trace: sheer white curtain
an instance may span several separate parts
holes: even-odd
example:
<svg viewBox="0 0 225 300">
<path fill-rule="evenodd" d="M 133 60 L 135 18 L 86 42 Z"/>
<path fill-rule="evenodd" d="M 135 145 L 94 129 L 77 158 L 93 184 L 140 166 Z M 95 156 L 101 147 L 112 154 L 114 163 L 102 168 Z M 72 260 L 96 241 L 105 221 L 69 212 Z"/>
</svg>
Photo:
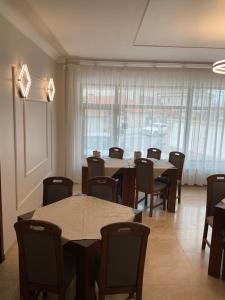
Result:
<svg viewBox="0 0 225 300">
<path fill-rule="evenodd" d="M 132 157 L 133 151 L 140 150 L 145 155 L 148 147 L 159 147 L 162 151 L 162 158 L 167 159 L 170 151 L 178 150 L 186 154 L 183 183 L 203 185 L 206 181 L 206 177 L 210 174 L 225 171 L 225 136 L 224 132 L 225 118 L 225 77 L 213 74 L 211 70 L 175 69 L 162 68 L 164 69 L 120 68 L 77 66 L 69 65 L 66 72 L 66 101 L 67 115 L 66 146 L 67 150 L 66 159 L 66 173 L 76 181 L 80 183 L 82 162 L 85 156 L 91 155 L 93 150 L 98 149 L 104 155 L 108 155 L 108 149 L 112 146 L 118 146 L 124 148 L 126 157 Z"/>
</svg>

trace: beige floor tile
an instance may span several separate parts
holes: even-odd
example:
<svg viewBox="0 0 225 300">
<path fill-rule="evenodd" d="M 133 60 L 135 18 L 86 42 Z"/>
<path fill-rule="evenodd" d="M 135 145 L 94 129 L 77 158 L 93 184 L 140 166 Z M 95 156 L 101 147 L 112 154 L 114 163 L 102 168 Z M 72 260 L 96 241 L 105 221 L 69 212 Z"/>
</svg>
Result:
<svg viewBox="0 0 225 300">
<path fill-rule="evenodd" d="M 150 225 L 151 231 L 147 251 L 144 276 L 143 293 L 143 300 L 225 300 L 225 281 L 216 279 L 208 275 L 209 247 L 204 251 L 201 250 L 201 242 L 204 223 L 205 213 L 206 189 L 198 187 L 182 187 L 182 200 L 181 204 L 177 206 L 176 213 L 170 213 L 163 211 L 160 207 L 154 210 L 153 217 L 149 218 L 149 209 L 143 211 L 143 223 Z M 4 264 L 0 265 L 0 300 L 19 300 L 18 274 L 18 251 L 15 245 L 7 255 Z M 127 295 L 114 295 L 105 297 L 109 300 L 120 300 L 127 299 Z M 75 185 L 74 192 L 80 192 L 80 185 Z M 49 295 L 49 300 L 58 299 L 52 295 Z M 139 207 L 143 209 L 143 202 Z M 39 300 L 43 299 L 39 296 Z M 68 300 L 72 298 L 68 297 Z"/>
<path fill-rule="evenodd" d="M 18 292 L 19 290 L 18 285 L 18 281 L 3 280 L 0 280 L 0 299 L 3 300 L 16 300 L 16 296 L 19 300 L 18 296 L 19 294 Z"/>
</svg>

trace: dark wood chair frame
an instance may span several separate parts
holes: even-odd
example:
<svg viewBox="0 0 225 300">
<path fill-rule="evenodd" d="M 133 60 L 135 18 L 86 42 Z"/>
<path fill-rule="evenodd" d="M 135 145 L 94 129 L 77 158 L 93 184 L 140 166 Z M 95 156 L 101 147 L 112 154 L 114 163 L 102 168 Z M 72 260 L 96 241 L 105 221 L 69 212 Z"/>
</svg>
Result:
<svg viewBox="0 0 225 300">
<path fill-rule="evenodd" d="M 79 241 L 70 241 L 63 247 L 65 247 L 76 255 L 76 266 L 77 274 L 79 274 L 76 279 L 76 292 L 77 290 L 76 300 L 96 300 L 95 293 L 96 268 L 96 256 L 99 252 L 100 244 L 100 240 L 81 240 Z M 32 211 L 19 216 L 18 217 L 18 221 L 26 220 L 30 220 L 35 212 Z M 133 209 L 135 216 L 133 222 L 137 222 L 142 223 L 142 211 L 137 210 Z M 19 289 L 22 291 L 22 288 Z"/>
<path fill-rule="evenodd" d="M 3 262 L 5 259 L 4 250 L 3 233 L 3 218 L 2 211 L 3 213 L 2 208 L 2 201 L 1 184 L 1 169 L 0 170 L 0 263 L 4 263 Z M 1 164 L 0 166 L 1 167 Z"/>
<path fill-rule="evenodd" d="M 93 185 L 97 186 L 101 189 L 102 186 L 107 186 L 112 189 L 112 202 L 117 202 L 118 198 L 117 190 L 118 182 L 116 179 L 110 177 L 102 176 L 98 176 L 92 178 L 87 181 L 87 195 L 94 196 L 91 191 L 91 189 Z"/>
<path fill-rule="evenodd" d="M 39 292 L 48 293 L 54 293 L 58 294 L 59 300 L 65 300 L 67 287 L 65 286 L 64 273 L 63 250 L 61 239 L 61 229 L 56 225 L 46 221 L 32 220 L 23 220 L 13 224 L 16 231 L 18 244 L 19 248 L 19 257 L 20 277 L 22 291 L 23 299 L 30 299 L 30 294 L 35 291 Z M 55 250 L 56 258 L 56 263 L 58 282 L 55 286 L 51 286 L 46 284 L 40 283 L 35 283 L 29 282 L 28 277 L 28 269 L 26 263 L 25 257 L 25 253 L 23 241 L 22 232 L 34 231 L 34 230 L 43 232 L 40 234 L 44 234 L 51 235 L 54 239 Z"/>
<path fill-rule="evenodd" d="M 95 166 L 96 165 L 98 165 L 100 167 L 100 171 L 98 175 L 99 176 L 105 176 L 105 163 L 104 159 L 98 157 L 94 157 L 92 156 L 93 157 L 89 157 L 85 160 L 87 160 L 88 172 L 88 179 L 92 178 L 93 176 L 91 174 L 91 168 Z"/>
<path fill-rule="evenodd" d="M 154 158 L 160 160 L 161 156 L 161 150 L 157 148 L 148 148 L 147 151 L 147 158 Z"/>
<path fill-rule="evenodd" d="M 166 201 L 167 187 L 161 191 L 159 192 L 155 192 L 154 189 L 154 179 L 153 162 L 149 159 L 141 158 L 135 160 L 136 168 L 138 164 L 144 164 L 149 166 L 149 176 L 148 180 L 149 184 L 147 189 L 142 189 L 138 184 L 139 180 L 140 181 L 137 171 L 136 172 L 136 188 L 135 205 L 136 209 L 138 204 L 138 203 L 144 200 L 145 200 L 145 205 L 147 205 L 147 197 L 149 193 L 150 195 L 150 207 L 149 216 L 152 217 L 153 209 L 159 206 L 163 205 L 163 210 L 166 210 Z M 163 201 L 154 205 L 154 197 L 155 195 L 159 195 L 162 196 L 163 200 Z M 145 193 L 145 197 L 143 199 L 139 200 L 138 199 L 138 193 L 139 191 Z"/>
<path fill-rule="evenodd" d="M 181 186 L 183 170 L 184 162 L 185 158 L 185 154 L 181 152 L 177 151 L 173 151 L 169 153 L 169 162 L 173 164 L 178 170 L 178 179 L 177 183 L 178 195 L 177 197 L 179 205 L 180 204 L 181 200 Z"/>
<path fill-rule="evenodd" d="M 109 157 L 114 158 L 123 159 L 124 150 L 122 148 L 116 147 L 113 147 L 109 148 Z"/>
<path fill-rule="evenodd" d="M 47 205 L 49 204 L 47 200 L 48 192 L 48 187 L 53 185 L 62 186 L 67 186 L 68 188 L 68 192 L 67 197 L 68 197 L 72 196 L 73 192 L 73 182 L 71 179 L 64 177 L 57 176 L 53 177 L 49 177 L 44 179 L 43 182 L 43 206 Z M 62 199 L 59 199 L 55 201 L 58 201 Z"/>
<path fill-rule="evenodd" d="M 207 240 L 208 230 L 208 226 L 211 226 L 211 224 L 209 224 L 207 219 L 209 216 L 213 216 L 214 214 L 213 209 L 214 211 L 214 206 L 220 202 L 224 197 L 225 199 L 225 174 L 216 174 L 209 176 L 207 179 L 207 191 L 206 208 L 206 212 L 204 228 L 203 234 L 202 245 L 202 249 L 204 250 L 207 244 L 210 248 L 211 247 L 211 243 Z M 220 195 L 222 196 L 217 199 L 213 199 L 213 194 L 212 196 L 213 190 L 213 183 L 217 183 L 218 182 L 224 183 L 224 195 L 222 194 Z M 225 262 L 224 263 L 224 269 L 225 267 Z M 224 261 L 225 261 L 225 257 L 224 256 Z M 224 246 L 225 248 L 225 243 Z"/>
<path fill-rule="evenodd" d="M 129 298 L 133 298 L 136 293 L 136 300 L 142 300 L 142 294 L 143 276 L 146 251 L 148 237 L 150 232 L 150 228 L 144 225 L 138 223 L 128 222 L 120 222 L 104 226 L 101 230 L 102 239 L 101 242 L 101 250 L 100 267 L 99 272 L 97 278 L 99 289 L 99 300 L 105 300 L 105 295 L 116 294 L 122 294 L 126 293 L 129 294 Z M 142 235 L 141 247 L 139 255 L 137 273 L 137 281 L 135 286 L 131 286 L 109 287 L 107 285 L 107 256 L 109 244 L 109 236 L 121 236 L 123 235 Z"/>
</svg>

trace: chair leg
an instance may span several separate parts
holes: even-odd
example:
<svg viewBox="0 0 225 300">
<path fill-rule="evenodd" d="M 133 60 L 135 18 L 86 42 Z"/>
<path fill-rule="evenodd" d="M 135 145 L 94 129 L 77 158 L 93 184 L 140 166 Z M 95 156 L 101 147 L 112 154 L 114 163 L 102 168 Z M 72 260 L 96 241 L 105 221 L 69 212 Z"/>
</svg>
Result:
<svg viewBox="0 0 225 300">
<path fill-rule="evenodd" d="M 166 193 L 165 195 L 166 191 L 165 193 L 166 190 L 164 190 L 162 194 L 163 202 L 163 209 L 165 212 L 166 208 Z"/>
<path fill-rule="evenodd" d="M 30 292 L 25 285 L 24 287 L 23 285 L 23 292 L 22 299 L 27 300 L 31 299 L 30 298 Z"/>
<path fill-rule="evenodd" d="M 129 295 L 128 299 L 134 299 L 134 292 L 130 292 Z"/>
<path fill-rule="evenodd" d="M 149 194 L 145 193 L 145 206 L 147 206 L 147 204 L 148 198 L 147 200 L 148 195 Z"/>
<path fill-rule="evenodd" d="M 225 246 L 224 244 L 223 255 L 223 260 L 222 273 L 222 280 L 225 280 Z"/>
<path fill-rule="evenodd" d="M 151 194 L 150 195 L 150 206 L 149 217 L 152 217 L 154 202 L 153 204 L 154 200 L 154 193 L 153 193 Z"/>
<path fill-rule="evenodd" d="M 208 231 L 208 224 L 206 220 L 205 221 L 204 229 L 203 233 L 202 246 L 202 250 L 204 250 L 206 246 L 206 243 Z"/>
<path fill-rule="evenodd" d="M 181 202 L 181 182 L 179 182 L 178 185 L 178 204 L 182 203 Z"/>
<path fill-rule="evenodd" d="M 105 295 L 103 293 L 99 292 L 99 295 L 98 300 L 105 300 Z"/>
<path fill-rule="evenodd" d="M 138 205 L 138 190 L 136 190 L 135 201 L 135 209 L 137 209 Z"/>
<path fill-rule="evenodd" d="M 142 291 L 137 291 L 136 294 L 135 300 L 142 300 Z"/>
</svg>

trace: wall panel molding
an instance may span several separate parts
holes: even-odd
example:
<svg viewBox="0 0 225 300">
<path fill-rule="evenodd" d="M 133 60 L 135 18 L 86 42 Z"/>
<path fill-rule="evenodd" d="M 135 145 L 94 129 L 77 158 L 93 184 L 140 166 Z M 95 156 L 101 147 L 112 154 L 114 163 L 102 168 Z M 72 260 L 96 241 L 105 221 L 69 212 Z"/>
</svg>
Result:
<svg viewBox="0 0 225 300">
<path fill-rule="evenodd" d="M 25 176 L 28 176 L 48 160 L 49 155 L 48 138 L 49 124 L 48 119 L 49 121 L 48 110 L 48 103 L 44 102 L 38 102 L 34 103 L 25 101 L 23 104 L 23 114 L 24 120 L 23 124 L 24 128 L 23 127 L 24 133 L 24 152 L 25 172 Z M 36 142 L 39 146 L 39 150 L 42 150 L 42 155 L 31 167 L 29 160 L 31 160 L 30 156 L 32 155 L 31 151 L 35 153 L 35 149 L 29 149 L 33 147 L 31 146 L 32 141 L 33 143 L 31 135 L 38 135 L 37 128 L 32 128 L 30 123 L 32 122 L 31 118 L 38 118 L 35 123 L 40 123 L 40 127 L 41 126 L 46 128 L 41 128 L 42 132 L 39 132 L 39 136 L 42 133 L 42 138 L 36 138 Z M 37 111 L 38 106 L 43 106 L 43 111 Z M 34 112 L 27 108 L 29 106 L 34 106 Z M 32 111 L 33 115 L 30 115 Z M 34 136 L 33 140 L 36 137 Z M 41 148 L 44 147 L 44 149 Z"/>
<path fill-rule="evenodd" d="M 13 86 L 14 118 L 14 133 L 15 149 L 16 189 L 16 206 L 18 210 L 23 204 L 31 198 L 33 193 L 41 186 L 43 179 L 52 173 L 52 104 L 46 101 L 45 85 L 46 79 L 42 79 L 32 76 L 32 82 L 28 100 L 23 98 L 20 98 L 17 87 L 17 71 L 15 67 L 12 68 Z"/>
</svg>

